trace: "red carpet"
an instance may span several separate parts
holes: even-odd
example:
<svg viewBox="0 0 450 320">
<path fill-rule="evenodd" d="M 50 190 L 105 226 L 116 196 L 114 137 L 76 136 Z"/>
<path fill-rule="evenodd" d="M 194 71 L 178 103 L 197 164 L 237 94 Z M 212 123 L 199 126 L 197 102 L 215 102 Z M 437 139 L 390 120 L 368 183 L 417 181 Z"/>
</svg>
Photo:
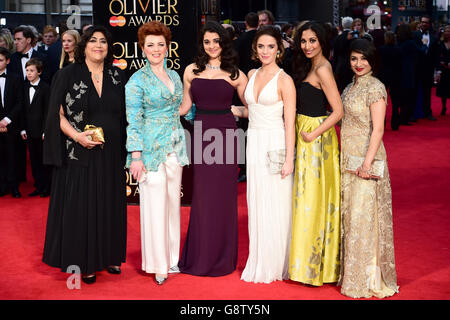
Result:
<svg viewBox="0 0 450 320">
<path fill-rule="evenodd" d="M 31 177 L 28 183 L 21 185 L 22 199 L 14 199 L 10 196 L 0 197 L 0 250 L 2 258 L 0 264 L 0 299 L 56 299 L 100 299 L 201 300 L 205 299 L 222 300 L 258 300 L 349 299 L 340 294 L 339 287 L 328 285 L 316 288 L 289 281 L 280 281 L 269 284 L 252 284 L 239 280 L 248 254 L 247 214 L 245 191 L 245 184 L 239 184 L 239 249 L 237 271 L 227 276 L 214 278 L 210 277 L 198 277 L 182 274 L 170 275 L 168 281 L 162 286 L 156 286 L 152 275 L 147 275 L 140 271 L 141 258 L 140 247 L 139 207 L 128 206 L 128 240 L 127 263 L 122 266 L 122 275 L 113 275 L 103 272 L 97 274 L 97 283 L 89 286 L 82 283 L 80 290 L 69 290 L 66 285 L 68 275 L 41 262 L 47 215 L 48 198 L 27 198 L 27 194 L 32 191 Z M 433 110 L 439 121 L 420 120 L 411 127 L 402 126 L 398 132 L 391 132 L 389 124 L 384 137 L 387 152 L 393 192 L 394 231 L 397 272 L 400 293 L 389 299 L 450 299 L 450 221 L 449 216 L 450 182 L 450 116 L 437 116 L 441 111 L 440 101 L 433 96 Z M 189 213 L 189 207 L 182 208 L 182 243 L 186 235 Z"/>
</svg>

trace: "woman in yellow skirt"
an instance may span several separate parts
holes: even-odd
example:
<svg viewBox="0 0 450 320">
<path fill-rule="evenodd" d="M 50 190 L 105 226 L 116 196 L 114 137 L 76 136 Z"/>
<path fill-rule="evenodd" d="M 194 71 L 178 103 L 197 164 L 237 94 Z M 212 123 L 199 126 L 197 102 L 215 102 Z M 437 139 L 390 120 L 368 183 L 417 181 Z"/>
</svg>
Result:
<svg viewBox="0 0 450 320">
<path fill-rule="evenodd" d="M 334 126 L 343 116 L 343 105 L 333 75 L 332 68 L 327 58 L 329 54 L 329 48 L 325 28 L 319 22 L 309 22 L 300 28 L 295 40 L 293 68 L 297 92 L 297 108 L 296 129 L 297 135 L 293 198 L 293 210 L 292 233 L 289 268 L 290 279 L 296 281 L 315 286 L 320 286 L 324 283 L 337 282 L 339 276 L 340 228 L 340 176 L 338 140 Z M 332 112 L 327 116 L 327 105 L 331 106 Z"/>
</svg>

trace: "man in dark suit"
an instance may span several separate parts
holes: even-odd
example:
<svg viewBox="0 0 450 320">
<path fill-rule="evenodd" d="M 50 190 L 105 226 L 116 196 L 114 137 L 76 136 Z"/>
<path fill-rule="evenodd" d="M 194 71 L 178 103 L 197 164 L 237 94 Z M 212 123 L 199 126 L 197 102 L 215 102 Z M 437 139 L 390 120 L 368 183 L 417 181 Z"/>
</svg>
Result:
<svg viewBox="0 0 450 320">
<path fill-rule="evenodd" d="M 22 114 L 21 133 L 22 138 L 27 141 L 30 158 L 32 173 L 35 183 L 34 182 L 35 190 L 28 196 L 38 196 L 45 197 L 49 195 L 49 168 L 43 164 L 43 145 L 45 121 L 49 103 L 50 89 L 49 85 L 40 80 L 39 76 L 42 72 L 43 64 L 39 59 L 32 58 L 26 64 L 26 74 L 28 81 L 24 87 L 24 105 Z"/>
<path fill-rule="evenodd" d="M 431 18 L 427 15 L 421 16 L 420 30 L 414 33 L 415 37 L 418 41 L 418 44 L 421 48 L 421 55 L 419 59 L 420 62 L 418 66 L 418 76 L 419 84 L 422 88 L 422 94 L 423 98 L 422 105 L 425 118 L 433 121 L 437 119 L 432 115 L 431 104 L 431 94 L 434 78 L 434 72 L 436 65 L 438 54 L 438 39 L 430 30 L 430 26 Z"/>
<path fill-rule="evenodd" d="M 332 62 L 333 70 L 336 76 L 336 80 L 339 92 L 342 92 L 345 88 L 352 80 L 353 74 L 351 70 L 348 57 L 351 38 L 349 34 L 353 22 L 353 18 L 349 17 L 342 17 L 342 23 L 343 31 L 336 39 L 334 44 L 333 53 L 333 58 Z"/>
<path fill-rule="evenodd" d="M 6 48 L 0 47 L 0 148 L 1 152 L 0 161 L 0 197 L 11 191 L 12 196 L 17 198 L 21 197 L 18 187 L 19 183 L 17 178 L 16 165 L 16 144 L 20 122 L 20 115 L 22 108 L 22 99 L 23 81 L 17 75 L 8 73 L 6 68 L 10 60 L 10 53 Z"/>
<path fill-rule="evenodd" d="M 239 69 L 243 71 L 247 75 L 250 70 L 258 68 L 261 64 L 252 59 L 252 43 L 254 38 L 257 31 L 259 18 L 258 19 L 258 14 L 254 12 L 251 12 L 246 15 L 245 20 L 246 30 L 239 37 L 236 41 L 236 51 L 238 52 L 239 60 Z M 238 179 L 239 182 L 242 182 L 246 180 L 246 164 L 239 164 L 240 169 Z M 248 118 L 240 118 L 237 122 L 237 126 L 246 132 L 248 128 Z M 239 98 L 235 95 L 234 103 L 240 105 Z M 244 154 L 245 157 L 245 151 Z"/>
<path fill-rule="evenodd" d="M 34 50 L 32 46 L 35 40 L 35 36 L 32 30 L 25 26 L 18 26 L 13 32 L 16 49 L 16 52 L 11 55 L 7 70 L 9 74 L 15 74 L 20 77 L 25 85 L 26 80 L 25 63 L 32 58 L 37 58 L 43 61 L 44 69 L 41 78 L 44 82 L 50 84 L 50 77 L 47 68 L 46 55 Z M 26 163 L 27 159 L 26 150 L 26 143 L 17 135 L 16 150 L 17 153 L 16 158 L 16 168 L 18 171 L 18 176 L 19 181 L 26 181 Z"/>
<path fill-rule="evenodd" d="M 239 69 L 243 71 L 247 75 L 250 70 L 253 69 L 258 68 L 260 64 L 257 62 L 251 59 L 252 53 L 252 43 L 254 38 L 257 31 L 258 23 L 258 16 L 255 12 L 251 12 L 246 15 L 245 20 L 246 30 L 239 37 L 236 42 L 236 49 L 238 53 L 239 59 Z"/>
<path fill-rule="evenodd" d="M 16 52 L 11 55 L 10 62 L 8 66 L 8 73 L 13 73 L 17 75 L 25 82 L 26 78 L 25 66 L 26 62 L 32 58 L 37 58 L 41 60 L 44 65 L 44 69 L 42 74 L 41 79 L 49 84 L 50 78 L 47 70 L 47 62 L 46 55 L 35 50 L 31 47 L 35 38 L 34 34 L 29 28 L 25 27 L 19 27 L 13 30 L 14 40 L 16 48 Z"/>
</svg>

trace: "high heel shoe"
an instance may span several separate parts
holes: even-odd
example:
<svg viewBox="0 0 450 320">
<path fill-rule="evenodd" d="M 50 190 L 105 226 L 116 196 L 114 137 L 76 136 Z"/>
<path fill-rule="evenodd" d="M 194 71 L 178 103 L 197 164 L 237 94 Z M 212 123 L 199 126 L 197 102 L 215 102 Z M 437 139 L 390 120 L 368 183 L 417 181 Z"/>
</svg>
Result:
<svg viewBox="0 0 450 320">
<path fill-rule="evenodd" d="M 121 274 L 121 270 L 119 266 L 108 266 L 107 268 L 107 272 L 111 274 Z"/>
<path fill-rule="evenodd" d="M 155 274 L 155 279 L 158 285 L 162 285 L 167 279 L 167 277 L 163 278 L 165 277 L 160 277 L 156 275 Z"/>
<path fill-rule="evenodd" d="M 96 282 L 96 275 L 94 274 L 92 275 L 88 275 L 84 276 L 83 274 L 82 279 L 82 281 L 87 284 L 92 284 Z"/>
</svg>

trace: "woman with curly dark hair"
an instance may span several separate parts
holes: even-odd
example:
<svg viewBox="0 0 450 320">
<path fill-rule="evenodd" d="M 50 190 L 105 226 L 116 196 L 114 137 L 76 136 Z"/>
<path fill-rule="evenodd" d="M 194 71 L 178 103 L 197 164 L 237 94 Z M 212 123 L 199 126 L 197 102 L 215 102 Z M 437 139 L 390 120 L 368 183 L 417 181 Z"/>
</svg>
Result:
<svg viewBox="0 0 450 320">
<path fill-rule="evenodd" d="M 340 177 L 338 140 L 334 126 L 343 116 L 343 107 L 334 77 L 331 65 L 328 60 L 329 54 L 329 48 L 325 28 L 319 22 L 308 22 L 300 28 L 295 38 L 294 64 L 293 69 L 297 95 L 297 107 L 296 130 L 297 134 L 295 167 L 293 193 L 292 232 L 289 267 L 291 280 L 317 286 L 338 281 L 339 272 L 340 218 L 339 214 L 340 194 Z M 327 108 L 329 104 L 333 112 L 328 115 Z"/>
<path fill-rule="evenodd" d="M 53 80 L 45 131 L 44 150 L 44 163 L 54 166 L 43 257 L 43 261 L 50 266 L 59 268 L 64 272 L 70 272 L 75 265 L 83 275 L 82 280 L 90 285 L 96 281 L 96 272 L 106 269 L 111 274 L 121 274 L 120 265 L 125 262 L 127 226 L 125 183 L 126 179 L 124 169 L 126 152 L 125 79 L 120 69 L 112 66 L 112 43 L 110 33 L 103 27 L 93 27 L 84 34 L 75 54 L 75 61 L 57 72 Z M 97 135 L 93 137 L 94 132 L 87 125 L 103 128 L 104 139 Z"/>
<path fill-rule="evenodd" d="M 221 276 L 235 271 L 237 260 L 238 231 L 237 218 L 237 179 L 238 171 L 236 131 L 237 126 L 231 110 L 233 96 L 236 89 L 242 102 L 246 100 L 243 96 L 248 79 L 237 67 L 236 55 L 233 51 L 231 41 L 225 29 L 216 22 L 207 22 L 200 35 L 199 52 L 193 63 L 185 69 L 183 101 L 180 107 L 180 115 L 186 114 L 195 102 L 196 112 L 194 129 L 192 161 L 193 165 L 193 194 L 189 226 L 179 265 L 179 271 L 195 275 L 212 276 Z"/>
</svg>

